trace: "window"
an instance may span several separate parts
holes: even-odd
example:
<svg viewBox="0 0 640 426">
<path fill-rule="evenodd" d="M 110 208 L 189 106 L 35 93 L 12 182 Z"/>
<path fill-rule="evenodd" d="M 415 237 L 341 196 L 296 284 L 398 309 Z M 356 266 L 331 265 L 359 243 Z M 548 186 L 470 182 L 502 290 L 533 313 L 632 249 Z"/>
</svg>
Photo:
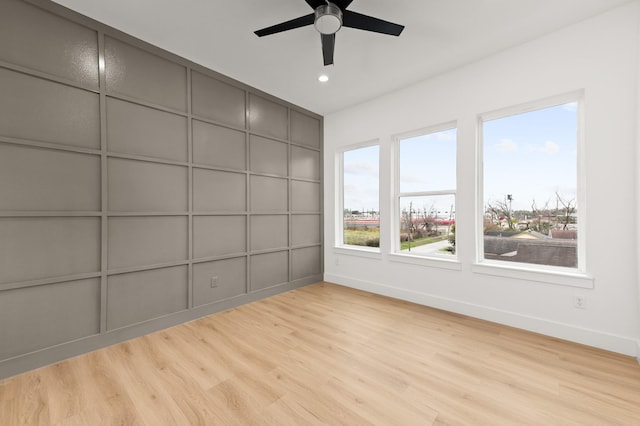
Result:
<svg viewBox="0 0 640 426">
<path fill-rule="evenodd" d="M 488 261 L 524 263 L 529 265 L 541 265 L 545 268 L 567 268 L 580 269 L 578 242 L 581 208 L 578 195 L 579 104 L 577 95 L 528 108 L 488 115 L 481 118 L 483 174 L 481 260 Z"/>
<path fill-rule="evenodd" d="M 379 145 L 372 145 L 346 150 L 341 153 L 341 192 L 341 219 L 340 235 L 338 240 L 339 245 L 367 247 L 377 249 L 380 245 L 379 187 Z"/>
<path fill-rule="evenodd" d="M 449 124 L 423 133 L 398 138 L 396 145 L 396 154 L 395 206 L 396 220 L 395 253 L 445 258 L 451 259 L 455 254 L 456 159 L 456 129 Z"/>
</svg>

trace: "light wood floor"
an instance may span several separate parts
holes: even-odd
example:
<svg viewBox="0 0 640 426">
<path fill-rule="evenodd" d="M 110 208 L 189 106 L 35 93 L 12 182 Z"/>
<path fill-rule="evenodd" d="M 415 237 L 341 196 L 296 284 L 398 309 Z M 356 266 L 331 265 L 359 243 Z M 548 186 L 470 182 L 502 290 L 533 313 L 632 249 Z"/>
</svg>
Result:
<svg viewBox="0 0 640 426">
<path fill-rule="evenodd" d="M 640 368 L 635 359 L 470 318 L 325 283 L 319 283 L 85 355 L 0 382 L 0 426 L 31 424 L 52 425 L 214 425 L 255 424 L 284 425 L 344 424 L 417 425 L 444 424 L 483 425 L 640 425 Z"/>
</svg>

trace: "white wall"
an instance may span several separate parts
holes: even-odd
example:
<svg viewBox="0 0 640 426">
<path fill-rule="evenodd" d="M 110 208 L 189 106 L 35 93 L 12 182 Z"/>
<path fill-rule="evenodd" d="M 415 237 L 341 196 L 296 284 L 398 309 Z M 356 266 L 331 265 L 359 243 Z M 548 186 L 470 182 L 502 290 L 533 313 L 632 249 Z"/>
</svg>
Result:
<svg viewBox="0 0 640 426">
<path fill-rule="evenodd" d="M 417 302 L 631 355 L 636 355 L 640 333 L 637 265 L 639 261 L 636 228 L 638 216 L 636 167 L 637 109 L 639 3 L 634 2 L 615 10 L 400 91 L 325 117 L 325 280 Z M 472 270 L 475 254 L 475 155 L 477 114 L 570 92 L 583 89 L 585 94 L 586 196 L 586 259 L 588 272 L 594 279 L 593 288 L 589 289 L 481 274 Z M 390 164 L 392 135 L 452 120 L 458 120 L 457 249 L 461 267 L 457 270 L 394 262 L 389 256 L 391 223 L 387 220 L 391 205 Z M 381 146 L 381 169 L 382 255 L 377 257 L 354 256 L 335 248 L 335 152 L 340 147 L 378 138 Z M 587 310 L 573 308 L 573 295 L 586 296 Z M 605 222 L 613 209 L 617 212 L 615 222 Z"/>
<path fill-rule="evenodd" d="M 636 148 L 636 210 L 635 214 L 637 223 L 640 223 L 640 168 L 637 166 L 640 165 L 640 149 Z M 640 140 L 640 84 L 638 84 L 636 88 L 637 92 L 636 115 L 636 122 L 637 140 Z M 640 330 L 640 267 L 638 267 L 637 274 L 637 288 L 638 314 L 637 319 L 638 327 Z M 637 261 L 636 265 L 640 265 L 640 225 L 636 225 L 636 233 Z M 638 55 L 638 82 L 640 82 L 640 30 L 638 33 L 638 45 L 637 49 Z M 636 344 L 636 358 L 640 364 L 640 333 L 638 333 Z"/>
</svg>

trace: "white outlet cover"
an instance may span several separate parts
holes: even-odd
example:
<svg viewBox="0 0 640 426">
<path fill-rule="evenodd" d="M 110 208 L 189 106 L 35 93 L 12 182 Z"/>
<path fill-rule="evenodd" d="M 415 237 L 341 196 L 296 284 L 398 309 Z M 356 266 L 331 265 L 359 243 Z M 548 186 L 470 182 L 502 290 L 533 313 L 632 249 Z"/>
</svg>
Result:
<svg viewBox="0 0 640 426">
<path fill-rule="evenodd" d="M 586 309 L 586 298 L 583 296 L 574 296 L 574 307 L 578 309 Z"/>
</svg>

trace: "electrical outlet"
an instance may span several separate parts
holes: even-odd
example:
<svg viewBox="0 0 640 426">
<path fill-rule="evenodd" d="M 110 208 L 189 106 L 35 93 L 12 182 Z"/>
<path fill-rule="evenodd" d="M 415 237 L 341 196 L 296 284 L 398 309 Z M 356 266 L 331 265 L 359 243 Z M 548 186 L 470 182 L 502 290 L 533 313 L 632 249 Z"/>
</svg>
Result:
<svg viewBox="0 0 640 426">
<path fill-rule="evenodd" d="M 574 296 L 574 308 L 579 309 L 586 309 L 586 298 L 583 296 Z"/>
<path fill-rule="evenodd" d="M 217 276 L 213 276 L 215 277 L 211 277 L 210 282 L 210 287 L 212 288 L 216 288 L 218 287 L 219 279 Z"/>
</svg>

